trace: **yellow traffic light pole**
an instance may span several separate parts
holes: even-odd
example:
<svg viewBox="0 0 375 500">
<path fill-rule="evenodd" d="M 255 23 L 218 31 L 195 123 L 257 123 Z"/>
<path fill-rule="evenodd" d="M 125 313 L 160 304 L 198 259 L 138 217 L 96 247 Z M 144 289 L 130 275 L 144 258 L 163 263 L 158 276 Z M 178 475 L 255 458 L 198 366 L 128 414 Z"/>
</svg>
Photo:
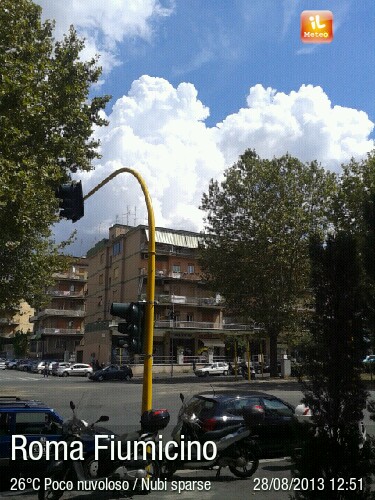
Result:
<svg viewBox="0 0 375 500">
<path fill-rule="evenodd" d="M 153 350 L 154 316 L 155 280 L 155 219 L 151 199 L 146 185 L 140 174 L 131 168 L 123 167 L 114 172 L 95 187 L 88 194 L 84 196 L 84 200 L 88 199 L 93 194 L 115 177 L 122 173 L 130 173 L 136 178 L 141 186 L 145 198 L 148 214 L 148 227 L 149 231 L 148 252 L 148 275 L 146 293 L 146 308 L 145 329 L 144 366 L 142 404 L 142 412 L 152 409 L 152 368 Z"/>
</svg>

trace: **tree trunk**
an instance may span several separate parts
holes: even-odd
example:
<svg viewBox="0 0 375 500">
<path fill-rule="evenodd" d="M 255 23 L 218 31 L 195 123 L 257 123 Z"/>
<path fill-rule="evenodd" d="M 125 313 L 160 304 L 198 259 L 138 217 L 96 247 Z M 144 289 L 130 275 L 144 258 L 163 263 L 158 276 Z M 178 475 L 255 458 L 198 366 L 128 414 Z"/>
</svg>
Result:
<svg viewBox="0 0 375 500">
<path fill-rule="evenodd" d="M 270 340 L 270 376 L 273 377 L 277 377 L 278 375 L 277 358 L 277 341 L 280 329 L 275 325 L 270 325 L 268 329 Z"/>
</svg>

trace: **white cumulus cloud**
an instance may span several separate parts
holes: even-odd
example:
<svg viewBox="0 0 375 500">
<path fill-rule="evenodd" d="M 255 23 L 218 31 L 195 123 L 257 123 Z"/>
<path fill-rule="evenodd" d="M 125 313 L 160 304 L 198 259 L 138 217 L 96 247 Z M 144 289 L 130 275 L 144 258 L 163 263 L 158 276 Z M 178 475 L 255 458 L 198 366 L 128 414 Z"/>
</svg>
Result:
<svg viewBox="0 0 375 500">
<path fill-rule="evenodd" d="M 369 136 L 374 126 L 365 112 L 332 104 L 321 86 L 302 85 L 298 91 L 293 91 L 287 94 L 257 84 L 251 88 L 247 100 L 247 107 L 226 117 L 217 127 L 215 135 L 219 148 L 225 156 L 227 163 L 233 163 L 237 158 L 238 154 L 248 148 L 254 148 L 260 156 L 267 158 L 281 155 L 288 152 L 304 161 L 316 159 L 324 166 L 335 170 L 352 156 L 359 157 L 363 156 L 375 146 Z"/>
<path fill-rule="evenodd" d="M 86 193 L 115 170 L 122 167 L 133 168 L 142 175 L 150 192 L 155 212 L 156 225 L 182 229 L 199 230 L 202 226 L 202 214 L 199 209 L 202 193 L 206 192 L 211 178 L 220 179 L 226 167 L 234 163 L 247 148 L 254 148 L 261 157 L 271 158 L 288 152 L 304 161 L 318 160 L 325 167 L 338 170 L 341 164 L 353 157 L 362 157 L 375 146 L 369 137 L 373 124 L 364 112 L 331 104 L 322 88 L 304 84 L 299 90 L 285 94 L 258 84 L 250 88 L 246 107 L 228 116 L 216 126 L 210 128 L 204 123 L 210 111 L 198 98 L 197 89 L 191 83 L 180 83 L 176 88 L 165 79 L 145 75 L 133 82 L 128 94 L 117 100 L 108 118 L 110 126 L 97 130 L 96 135 L 100 139 L 102 159 L 93 172 L 79 174 Z M 86 201 L 86 216 L 75 225 L 86 249 L 99 239 L 106 236 L 108 226 L 116 222 L 133 224 L 148 223 L 144 198 L 138 183 L 130 174 L 121 174 Z M 68 221 L 58 225 L 68 231 L 72 226 Z"/>
<path fill-rule="evenodd" d="M 174 0 L 170 0 L 168 6 L 163 6 L 160 0 L 68 0 L 62 1 L 50 0 L 35 0 L 43 9 L 42 14 L 44 19 L 52 19 L 56 21 L 55 35 L 59 40 L 72 24 L 85 39 L 85 48 L 82 54 L 84 61 L 98 54 L 102 55 L 99 61 L 106 73 L 114 66 L 121 63 L 117 58 L 117 45 L 129 37 L 137 37 L 147 40 L 151 37 L 153 23 L 156 19 L 170 15 L 173 11 Z"/>
</svg>

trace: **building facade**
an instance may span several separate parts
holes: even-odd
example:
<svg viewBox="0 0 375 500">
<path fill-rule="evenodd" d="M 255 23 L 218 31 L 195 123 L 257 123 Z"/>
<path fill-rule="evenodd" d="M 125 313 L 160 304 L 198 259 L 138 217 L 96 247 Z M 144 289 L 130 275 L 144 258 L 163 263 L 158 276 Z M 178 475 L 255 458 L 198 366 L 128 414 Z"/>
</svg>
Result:
<svg viewBox="0 0 375 500">
<path fill-rule="evenodd" d="M 47 306 L 37 311 L 31 319 L 34 324 L 34 332 L 31 338 L 29 352 L 32 357 L 62 360 L 74 359 L 76 349 L 82 340 L 84 331 L 85 303 L 87 284 L 87 261 L 83 258 L 74 258 L 73 263 L 66 272 L 54 274 L 55 284 L 46 291 L 50 300 Z"/>
<path fill-rule="evenodd" d="M 13 342 L 16 332 L 20 332 L 31 336 L 33 331 L 33 324 L 30 320 L 34 313 L 34 309 L 25 301 L 21 301 L 18 309 L 5 314 L 0 318 L 0 334 L 1 346 L 0 350 L 3 356 L 11 357 L 14 355 Z"/>
<path fill-rule="evenodd" d="M 205 355 L 208 349 L 217 356 L 225 356 L 225 335 L 231 331 L 251 331 L 251 326 L 226 324 L 223 313 L 225 304 L 221 296 L 210 289 L 209 285 L 203 278 L 198 259 L 200 235 L 189 231 L 156 228 L 155 237 L 156 249 L 155 308 L 154 341 L 154 363 L 169 362 L 170 358 L 177 359 L 177 354 L 183 354 L 187 361 L 191 357 Z M 148 241 L 148 227 L 143 225 L 135 227 L 116 224 L 109 229 L 109 238 L 101 240 L 87 253 L 88 271 L 88 284 L 86 306 L 85 336 L 77 354 L 77 360 L 85 362 L 96 359 L 101 362 L 113 361 L 123 355 L 116 346 L 116 339 L 119 335 L 116 328 L 118 319 L 110 315 L 110 307 L 113 302 L 125 303 L 145 300 L 147 283 Z"/>
</svg>

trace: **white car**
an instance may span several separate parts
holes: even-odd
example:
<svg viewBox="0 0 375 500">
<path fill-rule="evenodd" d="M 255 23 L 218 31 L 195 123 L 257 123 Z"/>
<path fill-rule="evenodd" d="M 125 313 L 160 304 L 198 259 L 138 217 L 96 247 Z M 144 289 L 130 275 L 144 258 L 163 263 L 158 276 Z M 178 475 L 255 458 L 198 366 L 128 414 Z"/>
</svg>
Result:
<svg viewBox="0 0 375 500">
<path fill-rule="evenodd" d="M 57 370 L 56 374 L 59 376 L 67 377 L 68 376 L 89 376 L 93 373 L 93 369 L 91 365 L 87 364 L 80 363 L 76 363 L 66 367 L 67 366 L 58 367 Z"/>
<path fill-rule="evenodd" d="M 195 370 L 195 375 L 199 376 L 218 375 L 228 375 L 229 371 L 229 365 L 225 362 L 213 362 L 215 363 L 206 364 L 202 367 Z"/>
<path fill-rule="evenodd" d="M 2 360 L 1 358 L 0 363 L 0 370 L 5 370 L 6 368 L 6 364 L 5 360 Z"/>
<path fill-rule="evenodd" d="M 304 422 L 308 424 L 312 424 L 312 418 L 313 414 L 310 408 L 303 403 L 300 404 L 295 407 L 295 416 L 299 422 Z M 362 420 L 359 424 L 359 431 L 362 439 L 359 447 L 362 448 L 367 438 L 367 430 Z"/>
</svg>

